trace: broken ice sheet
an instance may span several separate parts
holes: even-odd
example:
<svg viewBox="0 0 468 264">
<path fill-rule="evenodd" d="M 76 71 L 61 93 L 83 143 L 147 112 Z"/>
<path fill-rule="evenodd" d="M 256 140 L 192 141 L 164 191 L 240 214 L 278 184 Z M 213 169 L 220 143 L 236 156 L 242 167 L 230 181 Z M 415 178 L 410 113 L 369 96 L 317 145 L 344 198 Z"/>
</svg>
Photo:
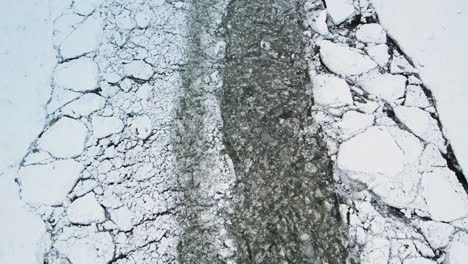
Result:
<svg viewBox="0 0 468 264">
<path fill-rule="evenodd" d="M 320 43 L 320 57 L 325 65 L 333 72 L 339 75 L 349 76 L 350 75 L 355 75 L 365 73 L 377 67 L 377 65 L 371 58 L 366 55 L 362 54 L 359 50 L 346 46 L 342 44 L 337 44 L 327 40 L 325 40 Z"/>
<path fill-rule="evenodd" d="M 67 214 L 68 218 L 72 223 L 79 224 L 88 225 L 92 223 L 103 223 L 106 219 L 104 212 L 104 210 L 98 202 L 94 194 L 90 192 L 84 196 L 76 199 L 71 203 L 67 209 Z"/>
<path fill-rule="evenodd" d="M 44 165 L 34 165 L 21 168 L 18 173 L 17 178 L 20 182 L 22 199 L 31 204 L 43 204 L 52 206 L 61 204 L 73 187 L 79 178 L 83 167 L 81 164 L 73 160 L 60 160 Z"/>
<path fill-rule="evenodd" d="M 46 131 L 38 140 L 38 147 L 52 154 L 53 156 L 61 158 L 69 158 L 80 155 L 83 152 L 88 132 L 87 128 L 81 121 L 66 117 L 63 117 L 57 121 L 50 127 Z"/>
<path fill-rule="evenodd" d="M 72 61 L 60 64 L 57 68 L 55 73 L 54 80 L 56 84 L 66 89 L 69 89 L 75 91 L 88 91 L 93 90 L 97 88 L 98 76 L 98 68 L 96 63 L 92 59 L 88 58 L 80 58 Z"/>
</svg>

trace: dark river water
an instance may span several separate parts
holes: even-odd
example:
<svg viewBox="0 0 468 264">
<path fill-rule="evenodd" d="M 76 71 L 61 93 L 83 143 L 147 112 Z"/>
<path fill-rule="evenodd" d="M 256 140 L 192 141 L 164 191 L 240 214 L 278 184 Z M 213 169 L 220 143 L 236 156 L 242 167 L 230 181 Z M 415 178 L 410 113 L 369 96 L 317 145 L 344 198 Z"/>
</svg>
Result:
<svg viewBox="0 0 468 264">
<path fill-rule="evenodd" d="M 344 227 L 338 209 L 338 197 L 333 190 L 332 163 L 320 138 L 310 128 L 314 126 L 310 113 L 312 104 L 310 81 L 304 52 L 305 44 L 302 25 L 304 0 L 234 0 L 219 8 L 219 1 L 207 0 L 194 3 L 191 17 L 192 45 L 188 69 L 185 74 L 185 96 L 180 111 L 180 119 L 182 123 L 180 147 L 182 170 L 192 176 L 192 183 L 185 186 L 190 190 L 187 195 L 186 227 L 179 244 L 178 261 L 182 263 L 345 263 L 347 251 L 343 244 L 345 237 Z M 213 230 L 200 223 L 200 215 L 209 210 L 217 210 L 214 205 L 203 201 L 203 181 L 210 182 L 207 172 L 206 158 L 211 146 L 204 138 L 202 130 L 206 107 L 202 106 L 208 92 L 219 100 L 222 120 L 222 142 L 226 148 L 222 151 L 234 162 L 235 180 L 231 190 L 230 209 L 215 213 L 217 218 L 223 218 L 223 225 L 227 232 L 227 236 L 235 242 L 236 251 L 227 257 L 221 256 L 214 245 Z M 206 50 L 214 49 L 215 44 L 205 41 L 206 36 L 223 39 L 225 44 L 223 56 L 213 57 Z M 199 82 L 214 69 L 220 70 L 223 86 L 210 90 L 210 82 Z M 212 13 L 221 12 L 221 22 L 215 22 Z"/>
</svg>

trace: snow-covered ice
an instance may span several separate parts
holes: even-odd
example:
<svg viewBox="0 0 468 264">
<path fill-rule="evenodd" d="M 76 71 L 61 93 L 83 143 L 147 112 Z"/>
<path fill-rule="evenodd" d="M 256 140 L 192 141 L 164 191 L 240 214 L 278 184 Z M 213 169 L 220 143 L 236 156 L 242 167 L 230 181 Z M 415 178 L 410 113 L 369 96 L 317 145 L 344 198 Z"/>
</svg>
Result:
<svg viewBox="0 0 468 264">
<path fill-rule="evenodd" d="M 326 0 L 327 9 L 330 16 L 334 24 L 336 25 L 340 24 L 346 20 L 354 14 L 355 14 L 355 9 L 353 4 L 353 0 Z"/>
<path fill-rule="evenodd" d="M 61 43 L 60 48 L 60 54 L 64 60 L 78 57 L 96 50 L 100 42 L 99 36 L 102 30 L 102 24 L 103 22 L 100 17 L 96 16 L 88 16 L 85 21 L 81 24 Z"/>
<path fill-rule="evenodd" d="M 403 97 L 405 93 L 405 89 L 407 78 L 401 75 L 385 74 L 371 73 L 361 77 L 358 82 L 362 89 L 366 91 L 371 94 L 383 99 L 388 102 L 392 102 L 398 99 Z"/>
<path fill-rule="evenodd" d="M 5 174 L 0 175 L 0 225 L 3 228 L 0 240 L 0 263 L 7 263 L 30 264 L 43 263 L 43 255 L 49 241 L 49 236 L 46 232 L 46 225 L 39 217 L 32 212 L 24 202 L 20 200 L 18 187 L 15 183 L 10 174 L 13 174 L 13 170 L 9 169 Z"/>
<path fill-rule="evenodd" d="M 455 228 L 448 224 L 439 222 L 431 221 L 426 222 L 422 222 L 419 226 L 423 234 L 430 245 L 433 249 L 437 249 L 442 248 L 447 246 L 450 241 L 450 238 L 454 232 Z"/>
<path fill-rule="evenodd" d="M 31 204 L 43 204 L 52 206 L 61 204 L 76 183 L 80 176 L 83 166 L 79 163 L 73 160 L 60 160 L 44 165 L 34 165 L 21 168 L 18 173 L 17 178 L 19 180 L 21 189 L 21 196 L 23 200 Z"/>
<path fill-rule="evenodd" d="M 387 175 L 392 176 L 401 172 L 404 168 L 405 163 L 404 154 L 396 143 L 394 139 L 385 129 L 378 127 L 371 127 L 364 132 L 343 143 L 340 147 L 337 162 L 339 169 L 347 173 L 351 178 L 365 182 L 370 182 L 375 176 L 382 175 Z"/>
<path fill-rule="evenodd" d="M 144 115 L 143 116 L 139 116 L 134 119 L 131 123 L 131 128 L 133 132 L 138 138 L 143 140 L 147 138 L 151 135 L 153 126 L 151 120 L 148 116 Z"/>
<path fill-rule="evenodd" d="M 59 252 L 68 258 L 71 262 L 71 264 L 106 264 L 110 262 L 114 256 L 115 248 L 112 236 L 107 232 L 99 232 L 90 229 L 82 229 L 75 227 L 66 227 L 63 232 L 59 236 L 55 245 Z"/>
<path fill-rule="evenodd" d="M 409 107 L 413 107 L 426 108 L 431 106 L 421 86 L 415 85 L 408 85 L 406 89 L 406 96 L 404 105 Z"/>
<path fill-rule="evenodd" d="M 447 253 L 446 260 L 445 258 L 444 264 L 461 264 L 465 263 L 468 258 L 468 244 L 463 243 L 459 242 L 452 242 L 448 248 Z"/>
<path fill-rule="evenodd" d="M 436 121 L 429 113 L 416 107 L 411 107 L 399 106 L 394 109 L 396 117 L 409 128 L 412 132 L 426 141 L 433 144 L 439 148 L 442 152 L 446 152 L 445 141 Z"/>
<path fill-rule="evenodd" d="M 63 88 L 81 92 L 84 91 L 88 91 L 96 89 L 98 81 L 97 78 L 98 72 L 98 68 L 96 64 L 92 59 L 88 58 L 80 58 L 72 61 L 60 64 L 59 65 L 56 70 L 54 80 L 56 84 Z"/>
<path fill-rule="evenodd" d="M 76 0 L 74 1 L 73 2 L 73 9 L 76 13 L 80 15 L 87 16 L 91 14 L 96 8 L 99 5 L 100 1 L 98 0 Z"/>
<path fill-rule="evenodd" d="M 88 131 L 85 125 L 81 121 L 66 117 L 61 118 L 45 131 L 43 135 L 39 138 L 38 143 L 39 148 L 48 152 L 54 156 L 60 158 L 69 158 L 77 156 L 83 152 Z"/>
<path fill-rule="evenodd" d="M 398 43 L 401 48 L 419 67 L 420 75 L 425 84 L 432 92 L 437 103 L 437 107 L 441 122 L 444 128 L 444 132 L 451 143 L 458 160 L 463 170 L 468 171 L 468 126 L 462 124 L 466 123 L 465 117 L 462 113 L 466 112 L 466 103 L 468 99 L 468 91 L 466 87 L 466 63 L 468 59 L 468 53 L 465 49 L 468 45 L 468 35 L 462 33 L 467 22 L 468 1 L 449 0 L 442 2 L 435 0 L 414 0 L 410 1 L 402 0 L 387 1 L 383 0 L 372 0 L 382 24 L 392 38 Z"/>
<path fill-rule="evenodd" d="M 374 115 L 366 114 L 355 111 L 348 111 L 344 113 L 341 122 L 339 122 L 340 134 L 341 138 L 347 139 L 358 134 L 362 132 L 374 124 Z"/>
<path fill-rule="evenodd" d="M 447 168 L 432 168 L 434 170 L 423 173 L 421 181 L 422 194 L 427 203 L 427 204 L 431 218 L 437 221 L 441 221 L 450 222 L 459 219 L 468 217 L 468 201 L 466 193 L 461 186 L 457 186 L 458 182 L 455 174 Z"/>
<path fill-rule="evenodd" d="M 312 18 L 307 18 L 309 19 L 305 22 L 309 24 L 312 30 L 322 35 L 327 35 L 329 32 L 328 27 L 326 22 L 327 18 L 327 10 L 323 10 L 319 12 L 319 13 L 316 17 Z"/>
<path fill-rule="evenodd" d="M 76 100 L 71 102 L 62 108 L 62 112 L 67 115 L 77 118 L 82 117 L 86 117 L 105 106 L 106 99 L 105 98 L 94 93 L 86 93 Z"/>
<path fill-rule="evenodd" d="M 324 64 L 333 72 L 340 75 L 345 75 L 345 76 L 365 73 L 377 67 L 377 64 L 370 58 L 366 55 L 362 54 L 356 49 L 339 44 L 334 43 L 330 41 L 325 40 L 320 43 L 320 56 Z M 343 60 L 344 57 L 347 60 Z"/>
<path fill-rule="evenodd" d="M 144 61 L 140 60 L 135 60 L 137 61 L 133 61 L 128 64 L 124 65 L 124 70 L 127 76 L 132 77 L 139 79 L 145 80 L 149 80 L 153 74 L 153 70 L 151 65 L 150 65 Z"/>
<path fill-rule="evenodd" d="M 388 53 L 388 46 L 385 44 L 380 44 L 378 45 L 373 45 L 366 47 L 366 51 L 369 56 L 380 66 L 382 67 L 386 65 L 390 59 L 390 55 Z"/>
<path fill-rule="evenodd" d="M 127 207 L 123 206 L 119 208 L 114 210 L 110 210 L 110 216 L 112 221 L 118 226 L 120 230 L 125 231 L 129 231 L 133 228 L 132 219 L 132 215 L 130 211 Z"/>
<path fill-rule="evenodd" d="M 112 116 L 111 117 L 95 116 L 93 117 L 92 118 L 92 127 L 93 135 L 98 138 L 103 138 L 116 133 L 120 132 L 124 128 L 124 124 L 120 118 Z"/>
<path fill-rule="evenodd" d="M 316 104 L 321 106 L 330 107 L 339 107 L 347 105 L 351 105 L 353 101 L 349 87 L 345 80 L 335 76 L 331 75 L 318 75 L 313 77 L 313 93 Z"/>
<path fill-rule="evenodd" d="M 94 223 L 100 223 L 105 221 L 106 219 L 104 212 L 104 210 L 101 206 L 96 199 L 95 195 L 92 193 L 88 193 L 82 197 L 78 198 L 70 204 L 67 210 L 67 216 L 71 223 L 87 225 Z"/>
<path fill-rule="evenodd" d="M 361 41 L 363 42 L 370 43 L 382 44 L 386 43 L 387 39 L 387 36 L 385 31 L 381 25 L 376 23 L 372 23 L 374 24 L 365 24 L 359 27 L 357 31 L 356 32 L 356 38 Z"/>
</svg>

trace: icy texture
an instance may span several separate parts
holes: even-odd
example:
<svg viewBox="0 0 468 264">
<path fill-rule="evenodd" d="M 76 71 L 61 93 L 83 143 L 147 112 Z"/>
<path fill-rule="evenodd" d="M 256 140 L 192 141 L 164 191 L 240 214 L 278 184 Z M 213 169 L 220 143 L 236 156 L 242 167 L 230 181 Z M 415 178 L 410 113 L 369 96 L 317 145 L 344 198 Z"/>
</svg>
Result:
<svg viewBox="0 0 468 264">
<path fill-rule="evenodd" d="M 348 85 L 344 79 L 339 78 L 332 75 L 318 75 L 313 77 L 313 93 L 316 104 L 328 107 L 338 107 L 347 105 L 351 105 L 353 102 L 350 90 Z"/>
<path fill-rule="evenodd" d="M 352 0 L 326 0 L 327 8 L 327 9 L 334 24 L 337 25 L 343 22 L 350 17 L 355 13 L 354 5 Z"/>
<path fill-rule="evenodd" d="M 386 43 L 387 39 L 386 33 L 380 24 L 365 24 L 359 27 L 357 31 L 356 32 L 356 38 L 361 41 L 363 42 L 370 43 L 374 43 L 381 44 Z"/>
<path fill-rule="evenodd" d="M 67 227 L 58 237 L 55 246 L 59 252 L 68 258 L 71 262 L 71 264 L 106 264 L 110 262 L 114 255 L 115 248 L 112 237 L 108 232 L 94 232 L 88 229 L 80 229 L 73 227 Z"/>
<path fill-rule="evenodd" d="M 401 75 L 381 74 L 371 73 L 373 74 L 364 75 L 358 82 L 365 91 L 378 97 L 383 99 L 388 102 L 392 102 L 399 98 L 403 97 L 405 93 L 406 78 Z"/>
<path fill-rule="evenodd" d="M 69 158 L 80 155 L 83 152 L 88 131 L 85 125 L 80 121 L 66 117 L 63 117 L 56 122 L 39 138 L 38 145 L 40 149 L 47 151 L 55 157 L 64 158 Z"/>
<path fill-rule="evenodd" d="M 347 172 L 353 178 L 357 179 L 363 177 L 367 177 L 370 175 L 395 175 L 402 171 L 404 167 L 404 158 L 403 153 L 394 140 L 393 137 L 384 130 L 378 127 L 372 127 L 341 145 L 340 148 L 337 161 L 339 169 Z"/>
<path fill-rule="evenodd" d="M 111 117 L 93 116 L 92 121 L 93 135 L 98 138 L 103 138 L 108 136 L 119 132 L 123 129 L 124 125 L 121 119 L 117 117 Z"/>
<path fill-rule="evenodd" d="M 20 182 L 22 199 L 32 204 L 40 203 L 53 206 L 54 205 L 60 205 L 71 190 L 79 178 L 83 167 L 82 165 L 73 160 L 61 160 L 44 165 L 35 165 L 21 168 L 17 177 Z"/>
<path fill-rule="evenodd" d="M 133 61 L 128 64 L 127 63 L 124 67 L 125 74 L 130 77 L 133 77 L 139 79 L 146 80 L 150 79 L 153 74 L 153 71 L 151 65 L 141 60 L 137 60 L 139 61 Z"/>
<path fill-rule="evenodd" d="M 384 44 L 379 44 L 381 45 L 375 45 L 367 47 L 366 46 L 366 51 L 371 58 L 374 59 L 377 64 L 382 67 L 386 65 L 388 63 L 390 56 L 388 53 L 388 46 Z"/>
<path fill-rule="evenodd" d="M 30 210 L 19 197 L 18 188 L 11 176 L 14 171 L 11 170 L 0 176 L 0 225 L 3 228 L 0 240 L 0 263 L 7 263 L 30 264 L 43 263 L 43 256 L 47 241 L 49 238 L 46 232 L 46 226 L 43 221 Z"/>
<path fill-rule="evenodd" d="M 437 103 L 439 115 L 447 137 L 452 144 L 454 151 L 463 170 L 468 171 L 468 126 L 462 124 L 466 123 L 465 117 L 462 113 L 466 112 L 466 103 L 468 99 L 468 91 L 466 87 L 466 63 L 468 59 L 468 53 L 464 51 L 468 45 L 468 35 L 461 33 L 467 20 L 468 1 L 450 0 L 442 2 L 435 0 L 416 0 L 412 1 L 400 0 L 387 1 L 383 0 L 372 0 L 382 24 L 401 47 L 404 52 L 418 65 L 424 66 L 419 68 L 422 79 L 433 94 Z M 418 34 L 414 32 L 424 32 L 424 34 Z M 424 11 L 419 13 L 422 6 Z"/>
<path fill-rule="evenodd" d="M 63 88 L 68 89 L 75 91 L 88 91 L 93 90 L 97 88 L 97 82 L 98 68 L 96 64 L 92 59 L 86 58 L 82 58 L 65 63 L 60 64 L 56 70 L 54 80 L 56 84 Z"/>
<path fill-rule="evenodd" d="M 104 107 L 105 103 L 105 99 L 103 97 L 93 93 L 87 93 L 82 96 L 76 100 L 63 107 L 62 112 L 67 115 L 77 118 L 82 116 L 86 117 L 98 110 Z"/>
<path fill-rule="evenodd" d="M 95 16 L 89 16 L 83 23 L 79 25 L 77 29 L 72 32 L 62 43 L 60 47 L 60 53 L 63 59 L 68 59 L 78 57 L 82 55 L 93 51 L 97 49 L 99 44 L 99 35 L 102 30 L 102 21 L 99 17 Z"/>
<path fill-rule="evenodd" d="M 427 202 L 428 208 L 432 218 L 437 221 L 444 221 L 448 222 L 459 219 L 464 217 L 468 217 L 468 200 L 463 189 L 457 186 L 458 181 L 454 173 L 446 168 L 434 168 L 433 170 L 422 175 L 421 186 L 423 190 L 423 196 Z"/>
<path fill-rule="evenodd" d="M 67 210 L 67 216 L 71 223 L 87 225 L 93 223 L 100 223 L 105 221 L 104 209 L 100 205 L 97 201 L 95 196 L 93 193 L 89 193 L 84 196 L 77 199 L 71 203 Z"/>
<path fill-rule="evenodd" d="M 394 109 L 397 118 L 407 126 L 411 131 L 424 140 L 437 146 L 442 152 L 446 151 L 445 141 L 440 131 L 436 120 L 432 118 L 430 114 L 427 112 L 415 107 L 409 107 L 399 106 Z"/>
<path fill-rule="evenodd" d="M 332 42 L 328 41 L 322 41 L 320 45 L 320 56 L 326 66 L 333 72 L 340 75 L 352 75 L 361 74 L 369 71 L 378 66 L 372 59 L 367 56 L 362 54 L 357 50 L 340 44 L 336 44 Z M 344 57 L 347 60 L 343 60 Z"/>
</svg>

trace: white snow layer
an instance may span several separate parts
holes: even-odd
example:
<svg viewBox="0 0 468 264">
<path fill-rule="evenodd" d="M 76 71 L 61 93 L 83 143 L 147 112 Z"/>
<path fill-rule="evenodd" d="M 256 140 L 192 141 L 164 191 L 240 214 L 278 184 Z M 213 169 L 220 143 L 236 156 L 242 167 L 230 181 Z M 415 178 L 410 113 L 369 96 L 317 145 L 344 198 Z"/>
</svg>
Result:
<svg viewBox="0 0 468 264">
<path fill-rule="evenodd" d="M 69 158 L 80 155 L 83 152 L 88 131 L 85 125 L 80 121 L 66 117 L 63 117 L 51 126 L 41 137 L 38 142 L 38 146 L 42 149 L 59 158 Z"/>
<path fill-rule="evenodd" d="M 2 228 L 2 233 L 0 237 L 0 263 L 30 264 L 43 263 L 43 252 L 48 242 L 48 236 L 46 232 L 46 228 L 44 222 L 37 216 L 30 212 L 28 207 L 19 198 L 18 187 L 15 183 L 11 174 L 13 170 L 9 170 L 5 174 L 0 176 L 0 225 Z"/>
<path fill-rule="evenodd" d="M 20 168 L 17 177 L 20 183 L 21 189 L 22 199 L 28 203 L 33 204 L 60 205 L 77 181 L 84 166 L 73 160 L 60 160 L 44 165 L 34 165 Z"/>
<path fill-rule="evenodd" d="M 0 29 L 2 37 L 0 44 L 0 116 L 3 122 L 0 131 L 0 223 L 2 230 L 0 238 L 0 263 L 11 263 L 20 264 L 43 263 L 43 255 L 48 243 L 48 238 L 45 225 L 40 217 L 30 212 L 28 206 L 20 199 L 18 186 L 14 181 L 14 171 L 31 144 L 43 127 L 45 120 L 46 114 L 43 108 L 50 96 L 51 87 L 49 83 L 56 60 L 52 42 L 52 21 L 49 17 L 50 13 L 58 10 L 51 1 L 29 0 L 18 0 L 11 2 L 4 2 L 0 11 Z"/>
<path fill-rule="evenodd" d="M 331 71 L 339 75 L 346 75 L 344 76 L 360 74 L 370 71 L 378 66 L 372 59 L 365 55 L 360 53 L 357 49 L 345 46 L 341 44 L 336 44 L 330 41 L 325 40 L 320 43 L 320 55 L 323 62 Z M 342 59 L 346 57 L 346 60 Z"/>
<path fill-rule="evenodd" d="M 380 0 L 372 0 L 382 24 L 392 38 L 396 40 L 402 49 L 419 67 L 421 78 L 432 92 L 437 102 L 438 110 L 445 134 L 451 143 L 458 160 L 466 176 L 468 168 L 468 127 L 465 115 L 468 96 L 466 66 L 468 59 L 468 53 L 466 49 L 468 45 L 468 36 L 464 27 L 468 24 L 468 1 L 458 0 L 448 0 L 443 2 L 436 0 L 394 0 L 390 1 Z"/>
<path fill-rule="evenodd" d="M 327 9 L 332 20 L 335 25 L 337 25 L 343 22 L 353 15 L 355 13 L 355 9 L 353 4 L 353 0 L 326 0 Z"/>
</svg>

